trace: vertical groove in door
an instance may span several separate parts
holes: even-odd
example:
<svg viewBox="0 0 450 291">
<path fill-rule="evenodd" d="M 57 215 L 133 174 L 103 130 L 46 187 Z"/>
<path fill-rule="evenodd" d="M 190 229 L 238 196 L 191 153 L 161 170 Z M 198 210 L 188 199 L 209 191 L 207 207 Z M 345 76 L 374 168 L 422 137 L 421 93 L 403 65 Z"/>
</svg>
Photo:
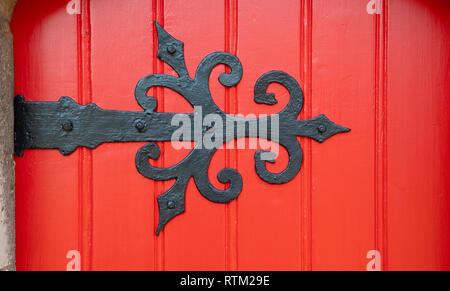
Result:
<svg viewBox="0 0 450 291">
<path fill-rule="evenodd" d="M 302 186 L 300 190 L 301 200 L 301 225 L 300 268 L 304 271 L 308 271 L 312 269 L 312 207 L 312 143 L 311 139 L 303 139 L 302 143 L 303 153 L 303 162 L 302 169 L 303 173 L 301 183 Z M 312 21 L 313 7 L 312 0 L 303 0 L 301 3 L 300 20 L 299 22 L 301 35 L 300 40 L 300 46 L 301 50 L 300 75 L 303 82 L 304 102 L 304 107 L 301 115 L 301 119 L 308 119 L 312 118 Z"/>
<path fill-rule="evenodd" d="M 165 269 L 164 258 L 165 233 L 163 229 L 159 235 L 160 236 L 155 236 L 154 266 L 156 271 L 162 271 Z M 158 37 L 154 22 L 153 24 L 154 29 L 153 34 L 153 74 L 164 74 L 164 63 L 157 58 L 158 41 Z M 152 16 L 153 22 L 158 21 L 160 25 L 164 27 L 164 0 L 153 0 L 152 5 Z M 153 195 L 155 200 L 154 207 L 154 232 L 156 231 L 159 221 L 159 211 L 157 198 L 158 194 L 164 192 L 164 182 L 155 182 Z M 164 112 L 164 92 L 162 87 L 155 87 L 151 89 L 152 91 L 152 96 L 155 96 L 158 100 L 158 106 L 157 111 Z M 156 167 L 164 168 L 164 154 L 156 162 Z M 162 152 L 165 152 L 165 147 L 162 142 L 158 144 Z"/>
<path fill-rule="evenodd" d="M 78 169 L 79 173 L 78 177 L 79 189 L 79 226 L 80 228 L 79 241 L 81 257 L 81 266 L 84 271 L 92 270 L 92 256 L 93 222 L 93 161 L 92 150 L 85 148 L 80 148 L 79 152 Z M 82 0 L 81 15 L 77 15 L 78 49 L 78 87 L 79 101 L 82 105 L 92 103 L 91 57 L 90 16 L 90 0 Z"/>
<path fill-rule="evenodd" d="M 238 267 L 237 225 L 238 221 L 237 216 L 237 211 L 238 203 L 237 199 L 226 205 L 226 264 L 225 268 L 229 271 L 236 271 Z M 225 0 L 225 52 L 227 52 L 237 56 L 238 28 L 238 0 Z M 238 114 L 237 93 L 237 86 L 225 89 L 225 111 L 230 114 Z M 225 156 L 225 167 L 237 169 L 238 167 L 238 158 L 237 153 L 236 142 L 235 140 L 231 142 L 235 145 L 230 149 L 226 149 Z M 229 74 L 230 70 L 227 66 L 226 70 Z"/>
<path fill-rule="evenodd" d="M 375 222 L 375 247 L 381 254 L 381 266 L 382 270 L 388 270 L 387 229 L 387 50 L 388 46 L 387 41 L 388 0 L 382 2 L 382 13 L 375 16 L 375 105 L 375 164 Z"/>
</svg>

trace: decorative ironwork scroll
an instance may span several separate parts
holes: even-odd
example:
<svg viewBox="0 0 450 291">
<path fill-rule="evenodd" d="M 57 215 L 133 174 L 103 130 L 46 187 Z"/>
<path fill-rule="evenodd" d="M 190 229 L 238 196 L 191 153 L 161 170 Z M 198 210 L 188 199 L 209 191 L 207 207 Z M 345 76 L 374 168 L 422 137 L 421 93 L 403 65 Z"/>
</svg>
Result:
<svg viewBox="0 0 450 291">
<path fill-rule="evenodd" d="M 135 90 L 136 101 L 145 111 L 139 112 L 104 110 L 93 104 L 82 106 L 69 97 L 63 97 L 57 102 L 27 102 L 22 95 L 15 98 L 15 155 L 22 156 L 25 149 L 58 149 L 64 156 L 72 153 L 80 146 L 92 149 L 103 143 L 122 142 L 147 142 L 170 141 L 178 127 L 171 124 L 176 113 L 156 113 L 157 99 L 147 95 L 151 87 L 166 87 L 180 94 L 194 107 L 201 106 L 202 110 L 186 115 L 192 122 L 209 114 L 220 116 L 222 123 L 259 122 L 259 118 L 249 119 L 226 114 L 213 101 L 209 86 L 210 75 L 215 65 L 224 64 L 230 68 L 232 72 L 220 74 L 219 81 L 222 85 L 228 87 L 236 86 L 242 78 L 243 68 L 238 58 L 232 54 L 221 52 L 215 52 L 205 57 L 198 67 L 194 78 L 189 77 L 184 58 L 184 44 L 172 36 L 157 23 L 158 47 L 157 57 L 172 67 L 179 76 L 155 74 L 148 75 L 139 81 Z M 185 211 L 185 193 L 188 181 L 193 178 L 201 195 L 212 202 L 219 203 L 227 203 L 237 198 L 242 189 L 243 181 L 241 174 L 233 169 L 224 169 L 219 172 L 218 178 L 221 183 L 230 184 L 227 190 L 221 190 L 214 187 L 207 176 L 211 159 L 218 148 L 209 149 L 199 146 L 204 137 L 215 134 L 207 128 L 202 128 L 201 133 L 193 133 L 185 139 L 196 142 L 194 147 L 187 157 L 176 165 L 169 168 L 158 168 L 151 165 L 148 159 L 157 160 L 162 152 L 156 143 L 149 143 L 138 151 L 135 161 L 138 172 L 151 180 L 163 181 L 175 179 L 174 185 L 165 193 L 158 197 L 160 221 L 155 234 L 158 234 L 171 219 Z M 263 181 L 273 184 L 289 183 L 299 172 L 302 164 L 303 154 L 297 136 L 307 137 L 322 142 L 336 134 L 351 130 L 336 124 L 323 115 L 307 120 L 297 120 L 304 101 L 302 89 L 294 78 L 282 71 L 270 71 L 257 80 L 254 91 L 255 103 L 272 105 L 277 103 L 274 94 L 266 92 L 270 83 L 279 83 L 287 89 L 290 95 L 289 104 L 276 116 L 279 123 L 279 131 L 276 138 L 270 130 L 263 138 L 277 142 L 288 151 L 289 159 L 287 167 L 281 173 L 272 173 L 266 167 L 266 162 L 274 162 L 274 159 L 264 160 L 261 155 L 270 153 L 258 150 L 255 155 L 255 171 Z M 223 132 L 223 142 L 243 137 L 262 137 L 246 127 L 242 132 L 233 128 L 232 132 Z"/>
</svg>

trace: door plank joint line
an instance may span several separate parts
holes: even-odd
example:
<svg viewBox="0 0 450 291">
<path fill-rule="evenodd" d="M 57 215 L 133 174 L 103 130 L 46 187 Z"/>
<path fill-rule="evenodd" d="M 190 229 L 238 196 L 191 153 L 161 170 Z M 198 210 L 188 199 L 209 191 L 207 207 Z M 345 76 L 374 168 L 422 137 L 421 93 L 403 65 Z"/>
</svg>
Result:
<svg viewBox="0 0 450 291">
<path fill-rule="evenodd" d="M 79 171 L 79 213 L 80 217 L 79 221 L 80 233 L 79 238 L 82 263 L 82 270 L 92 270 L 93 256 L 93 160 L 92 151 L 82 147 L 79 151 L 78 169 Z M 91 40 L 90 0 L 82 0 L 81 13 L 77 18 L 78 48 L 78 88 L 79 100 L 81 104 L 87 104 L 92 103 L 92 86 L 91 63 Z"/>
<path fill-rule="evenodd" d="M 301 214 L 300 219 L 301 219 L 300 258 L 300 269 L 304 271 L 312 270 L 312 180 L 312 141 L 307 139 L 303 139 L 304 149 L 305 154 L 304 159 L 304 172 L 301 181 L 301 185 L 300 193 L 301 201 L 300 210 Z M 302 118 L 307 119 L 312 118 L 312 55 L 312 29 L 313 7 L 312 0 L 301 0 L 300 23 L 300 31 L 301 35 L 300 40 L 300 57 L 301 55 L 300 70 L 301 78 L 303 82 L 303 88 L 305 95 L 305 106 Z"/>
<path fill-rule="evenodd" d="M 238 226 L 237 212 L 238 202 L 236 199 L 225 206 L 226 212 L 226 264 L 225 269 L 229 271 L 236 271 L 238 268 L 238 251 L 237 238 Z M 225 51 L 234 55 L 237 55 L 238 32 L 238 0 L 225 0 Z M 225 89 L 225 111 L 231 114 L 238 114 L 237 86 L 234 87 Z M 226 149 L 225 154 L 225 167 L 237 169 L 238 167 L 238 154 L 235 140 L 233 140 L 234 145 L 233 149 Z M 230 72 L 228 66 L 225 71 Z"/>
<path fill-rule="evenodd" d="M 165 271 L 165 232 L 163 229 L 159 236 L 155 236 L 155 252 L 154 250 L 155 268 L 156 271 Z M 158 36 L 155 28 L 153 31 L 153 74 L 164 74 L 164 63 L 157 58 L 158 44 Z M 153 20 L 152 27 L 154 27 L 154 22 L 158 21 L 163 28 L 164 26 L 164 0 L 153 0 L 152 5 L 152 10 Z M 154 229 L 156 229 L 159 223 L 158 216 L 157 214 L 159 211 L 157 199 L 157 194 L 164 192 L 165 184 L 164 182 L 154 182 Z M 152 96 L 158 97 L 158 111 L 165 112 L 165 101 L 163 88 L 157 87 L 153 88 Z M 164 168 L 165 160 L 163 154 L 156 162 L 156 167 Z M 165 150 L 165 146 L 163 142 L 157 143 L 163 153 Z"/>
<path fill-rule="evenodd" d="M 387 58 L 388 40 L 387 36 L 388 30 L 388 1 L 382 1 L 382 13 L 375 16 L 375 249 L 381 252 L 381 266 L 382 270 L 388 270 L 388 260 L 387 213 L 387 108 Z"/>
</svg>

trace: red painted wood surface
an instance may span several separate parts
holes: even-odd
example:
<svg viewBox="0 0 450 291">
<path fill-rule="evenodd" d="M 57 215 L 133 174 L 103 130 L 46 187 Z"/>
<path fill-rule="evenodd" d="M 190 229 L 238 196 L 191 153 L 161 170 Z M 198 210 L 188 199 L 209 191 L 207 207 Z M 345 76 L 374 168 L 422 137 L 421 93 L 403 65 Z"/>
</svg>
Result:
<svg viewBox="0 0 450 291">
<path fill-rule="evenodd" d="M 17 269 L 22 270 L 66 270 L 68 251 L 80 251 L 82 270 L 365 270 L 370 260 L 366 256 L 371 249 L 381 251 L 381 267 L 385 270 L 450 270 L 450 152 L 450 49 L 450 5 L 444 0 L 384 0 L 380 14 L 368 14 L 366 1 L 344 0 L 271 1 L 267 0 L 81 0 L 81 14 L 70 15 L 66 10 L 67 0 L 37 1 L 19 0 L 12 23 L 15 45 L 16 93 L 25 95 L 28 100 L 56 101 L 61 96 L 70 96 L 83 104 L 93 102 L 106 109 L 140 110 L 132 94 L 139 78 L 152 73 L 174 74 L 171 68 L 156 59 L 156 34 L 153 21 L 158 20 L 173 35 L 184 42 L 187 67 L 192 76 L 203 57 L 214 51 L 226 51 L 237 55 L 243 63 L 245 77 L 237 87 L 226 89 L 217 82 L 217 76 L 226 69 L 220 65 L 214 72 L 210 82 L 214 99 L 221 108 L 232 114 L 271 113 L 279 111 L 287 102 L 287 91 L 277 84 L 269 86 L 280 102 L 275 106 L 256 105 L 252 99 L 254 82 L 264 73 L 271 70 L 283 70 L 297 79 L 304 89 L 305 103 L 301 119 L 324 113 L 336 122 L 352 128 L 352 132 L 334 137 L 322 144 L 302 138 L 304 161 L 301 173 L 290 183 L 276 187 L 261 181 L 254 172 L 253 150 L 219 150 L 213 158 L 210 175 L 215 187 L 226 187 L 217 181 L 216 175 L 223 167 L 233 167 L 243 173 L 244 190 L 237 200 L 227 205 L 214 204 L 201 197 L 192 181 L 188 186 L 185 213 L 169 223 L 159 238 L 153 234 L 159 218 L 156 197 L 170 187 L 172 182 L 155 182 L 138 175 L 133 157 L 142 144 L 105 144 L 94 150 L 81 149 L 67 158 L 52 150 L 27 151 L 17 162 Z M 183 98 L 170 90 L 155 88 L 159 112 L 190 112 L 194 111 Z M 170 143 L 163 143 L 163 158 L 156 162 L 158 166 L 170 166 L 181 160 L 189 151 L 173 149 Z M 272 170 L 281 170 L 287 161 L 287 154 L 283 151 Z"/>
</svg>

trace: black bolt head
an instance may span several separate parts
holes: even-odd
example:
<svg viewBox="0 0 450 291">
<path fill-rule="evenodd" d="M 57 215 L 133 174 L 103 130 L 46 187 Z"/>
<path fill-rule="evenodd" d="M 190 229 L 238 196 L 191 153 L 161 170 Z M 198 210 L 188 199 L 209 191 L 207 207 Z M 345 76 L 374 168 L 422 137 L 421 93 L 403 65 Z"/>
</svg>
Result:
<svg viewBox="0 0 450 291">
<path fill-rule="evenodd" d="M 318 126 L 318 131 L 323 134 L 324 133 L 328 130 L 327 129 L 325 125 L 322 124 Z"/>
<path fill-rule="evenodd" d="M 174 201 L 169 201 L 167 204 L 168 209 L 174 209 L 176 205 Z"/>
<path fill-rule="evenodd" d="M 143 132 L 145 130 L 146 126 L 146 125 L 145 121 L 141 120 L 137 120 L 135 123 L 135 127 L 139 132 Z"/>
<path fill-rule="evenodd" d="M 69 132 L 73 130 L 73 123 L 69 120 L 65 121 L 64 121 L 62 125 L 62 129 L 67 132 Z"/>
<path fill-rule="evenodd" d="M 172 55 L 176 53 L 176 49 L 173 45 L 169 45 L 167 48 L 167 52 Z"/>
</svg>

